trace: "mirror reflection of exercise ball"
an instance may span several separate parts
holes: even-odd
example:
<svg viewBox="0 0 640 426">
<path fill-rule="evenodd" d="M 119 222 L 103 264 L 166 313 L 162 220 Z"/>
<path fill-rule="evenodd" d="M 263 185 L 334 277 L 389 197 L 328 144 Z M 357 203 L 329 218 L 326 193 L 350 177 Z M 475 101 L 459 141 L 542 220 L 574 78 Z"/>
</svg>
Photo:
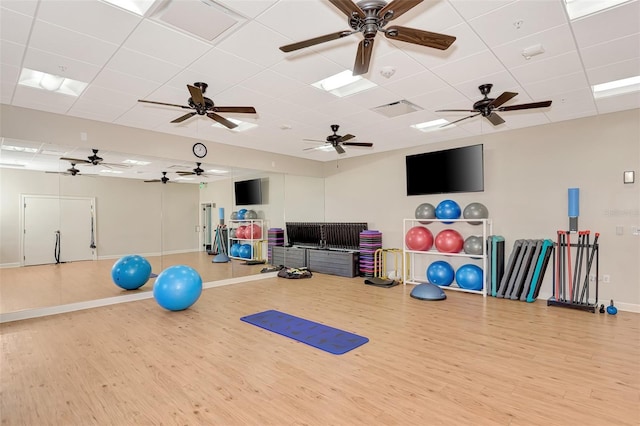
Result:
<svg viewBox="0 0 640 426">
<path fill-rule="evenodd" d="M 415 213 L 415 219 L 436 219 L 435 208 L 432 204 L 428 203 L 422 203 L 416 208 Z M 433 222 L 430 220 L 426 221 L 420 220 L 419 222 L 422 224 L 429 224 Z"/>
<path fill-rule="evenodd" d="M 482 204 L 478 202 L 473 202 L 466 206 L 463 211 L 463 218 L 468 220 L 473 219 L 487 219 L 489 214 L 488 209 Z M 470 224 L 474 225 L 478 225 L 482 223 L 482 221 L 469 221 Z"/>
<path fill-rule="evenodd" d="M 245 214 L 244 215 L 244 219 L 247 220 L 253 220 L 258 218 L 257 212 L 253 210 L 247 210 Z"/>
<path fill-rule="evenodd" d="M 482 237 L 476 236 L 469 236 L 464 242 L 463 249 L 466 254 L 477 255 L 483 255 L 483 241 Z"/>
<path fill-rule="evenodd" d="M 237 211 L 234 211 L 231 213 L 230 220 L 238 220 L 238 213 Z"/>
</svg>

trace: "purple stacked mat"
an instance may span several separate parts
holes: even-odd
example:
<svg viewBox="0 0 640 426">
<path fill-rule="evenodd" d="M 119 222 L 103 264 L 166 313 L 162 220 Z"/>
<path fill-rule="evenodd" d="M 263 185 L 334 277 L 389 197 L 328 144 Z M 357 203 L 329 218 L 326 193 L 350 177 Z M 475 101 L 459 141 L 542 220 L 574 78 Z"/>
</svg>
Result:
<svg viewBox="0 0 640 426">
<path fill-rule="evenodd" d="M 373 277 L 376 271 L 381 265 L 376 265 L 375 255 L 375 251 L 382 248 L 382 233 L 375 230 L 364 230 L 359 235 L 360 239 L 359 246 L 360 255 L 359 256 L 359 271 L 361 276 L 368 277 Z"/>
</svg>

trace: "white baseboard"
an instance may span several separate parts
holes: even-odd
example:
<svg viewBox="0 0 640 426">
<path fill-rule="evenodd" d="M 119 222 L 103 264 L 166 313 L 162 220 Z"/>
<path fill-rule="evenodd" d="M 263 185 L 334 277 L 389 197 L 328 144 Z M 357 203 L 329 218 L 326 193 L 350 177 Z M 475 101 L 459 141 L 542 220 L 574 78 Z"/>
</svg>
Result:
<svg viewBox="0 0 640 426">
<path fill-rule="evenodd" d="M 124 303 L 153 298 L 153 291 L 147 291 L 145 292 L 132 294 L 74 303 L 49 307 L 29 309 L 20 311 L 0 314 L 0 323 L 10 322 L 53 315 L 111 305 L 120 303 Z M 277 277 L 277 272 L 253 275 L 203 283 L 203 289 L 207 289 L 222 286 Z"/>
<path fill-rule="evenodd" d="M 636 313 L 640 313 L 640 305 L 636 304 L 620 302 L 614 301 L 614 305 L 617 307 L 618 311 L 632 312 Z M 538 296 L 537 300 L 546 303 L 546 299 L 547 300 L 553 296 L 551 293 L 546 293 L 540 292 L 539 296 Z M 598 300 L 598 306 L 604 303 L 605 307 L 609 305 L 609 300 Z"/>
<path fill-rule="evenodd" d="M 12 268 L 19 267 L 22 265 L 18 262 L 14 263 L 6 263 L 0 264 L 0 268 Z"/>
<path fill-rule="evenodd" d="M 199 252 L 204 251 L 197 248 L 193 249 L 188 249 L 168 251 L 148 253 L 134 253 L 143 257 L 154 257 L 166 255 Z M 119 254 L 121 255 L 109 255 L 99 256 L 97 260 L 119 259 L 128 254 Z M 129 254 L 133 254 L 133 253 L 129 253 Z"/>
</svg>

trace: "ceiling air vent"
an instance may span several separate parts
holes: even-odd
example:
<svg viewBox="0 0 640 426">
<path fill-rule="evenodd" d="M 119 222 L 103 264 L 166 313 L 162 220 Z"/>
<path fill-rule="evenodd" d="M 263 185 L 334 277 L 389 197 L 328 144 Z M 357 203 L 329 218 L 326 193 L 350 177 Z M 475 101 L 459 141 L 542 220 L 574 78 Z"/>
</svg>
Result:
<svg viewBox="0 0 640 426">
<path fill-rule="evenodd" d="M 390 118 L 422 110 L 422 108 L 406 100 L 401 100 L 392 103 L 376 107 L 371 110 L 378 113 Z"/>
</svg>

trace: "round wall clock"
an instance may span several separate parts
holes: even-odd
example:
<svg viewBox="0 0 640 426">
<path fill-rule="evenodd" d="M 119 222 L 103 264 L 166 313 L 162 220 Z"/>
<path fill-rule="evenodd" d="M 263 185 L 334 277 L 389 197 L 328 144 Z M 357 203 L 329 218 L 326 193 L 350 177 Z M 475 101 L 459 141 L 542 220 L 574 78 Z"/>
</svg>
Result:
<svg viewBox="0 0 640 426">
<path fill-rule="evenodd" d="M 193 152 L 196 157 L 201 158 L 205 157 L 207 154 L 207 150 L 206 146 L 202 143 L 195 143 L 192 148 Z"/>
</svg>

